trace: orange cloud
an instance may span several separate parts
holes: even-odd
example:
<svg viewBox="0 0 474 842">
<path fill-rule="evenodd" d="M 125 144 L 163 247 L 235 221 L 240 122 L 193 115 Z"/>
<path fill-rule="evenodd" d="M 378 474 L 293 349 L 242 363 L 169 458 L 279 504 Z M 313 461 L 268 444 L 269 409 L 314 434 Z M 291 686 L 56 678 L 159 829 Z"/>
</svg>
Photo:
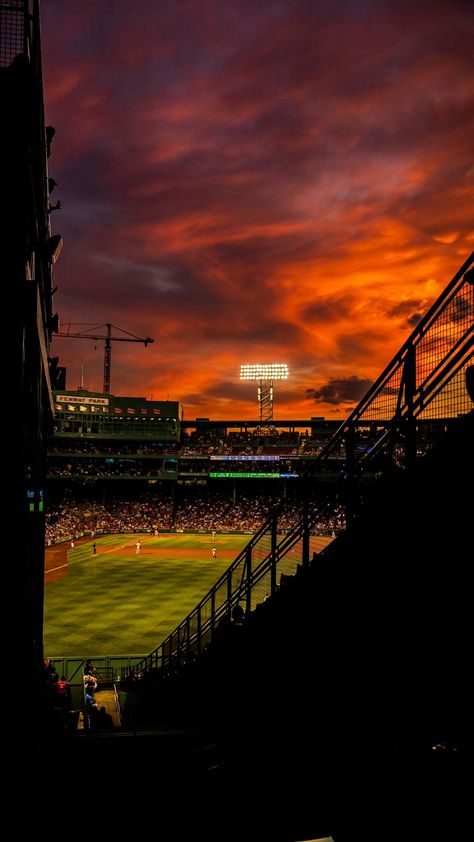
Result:
<svg viewBox="0 0 474 842">
<path fill-rule="evenodd" d="M 47 119 L 57 128 L 49 169 L 64 209 L 52 220 L 66 243 L 56 268 L 57 304 L 63 321 L 109 322 L 156 341 L 149 347 L 113 347 L 112 389 L 121 394 L 144 394 L 183 400 L 186 413 L 217 418 L 257 415 L 256 394 L 237 380 L 242 361 L 288 362 L 291 379 L 275 388 L 275 414 L 294 419 L 320 414 L 341 418 L 357 398 L 356 390 L 376 377 L 473 247 L 471 142 L 474 138 L 474 78 L 468 33 L 473 16 L 466 3 L 432 4 L 425 0 L 410 7 L 410 27 L 401 6 L 371 0 L 361 5 L 291 0 L 276 3 L 184 3 L 159 5 L 116 0 L 113 21 L 101 4 L 57 4 L 44 10 L 43 51 Z M 84 341 L 56 341 L 54 351 L 68 368 L 70 385 L 77 385 L 81 361 L 85 362 L 87 386 L 101 388 L 102 349 Z"/>
</svg>

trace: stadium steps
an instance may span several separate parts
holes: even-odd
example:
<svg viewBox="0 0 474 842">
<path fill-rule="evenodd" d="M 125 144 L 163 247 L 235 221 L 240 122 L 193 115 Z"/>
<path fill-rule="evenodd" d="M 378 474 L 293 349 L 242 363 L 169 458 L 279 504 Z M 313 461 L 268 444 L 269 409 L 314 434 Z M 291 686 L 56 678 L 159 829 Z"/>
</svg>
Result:
<svg viewBox="0 0 474 842">
<path fill-rule="evenodd" d="M 115 692 L 111 689 L 103 689 L 95 691 L 95 698 L 98 708 L 105 707 L 106 713 L 112 716 L 114 727 L 120 727 L 121 723 L 115 705 Z"/>
</svg>

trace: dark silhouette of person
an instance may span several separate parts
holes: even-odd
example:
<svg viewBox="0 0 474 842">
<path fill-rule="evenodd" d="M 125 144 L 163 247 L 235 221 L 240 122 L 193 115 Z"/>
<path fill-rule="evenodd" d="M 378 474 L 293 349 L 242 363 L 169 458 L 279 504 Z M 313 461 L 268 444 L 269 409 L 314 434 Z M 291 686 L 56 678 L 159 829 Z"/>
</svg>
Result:
<svg viewBox="0 0 474 842">
<path fill-rule="evenodd" d="M 114 727 L 113 719 L 111 715 L 107 713 L 105 706 L 101 706 L 99 710 L 95 719 L 94 726 L 101 729 L 108 730 L 113 729 Z"/>
<path fill-rule="evenodd" d="M 87 659 L 87 660 L 84 666 L 84 675 L 92 675 L 95 671 L 95 669 L 90 659 Z"/>
<path fill-rule="evenodd" d="M 245 612 L 241 605 L 238 603 L 232 608 L 232 619 L 236 625 L 242 625 L 245 617 Z"/>
</svg>

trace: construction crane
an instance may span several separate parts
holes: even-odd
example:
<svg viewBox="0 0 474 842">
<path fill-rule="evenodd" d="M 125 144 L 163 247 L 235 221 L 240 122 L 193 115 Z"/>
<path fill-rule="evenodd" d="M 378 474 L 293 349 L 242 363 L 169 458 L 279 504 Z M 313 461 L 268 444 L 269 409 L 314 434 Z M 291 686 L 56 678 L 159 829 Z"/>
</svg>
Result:
<svg viewBox="0 0 474 842">
<path fill-rule="evenodd" d="M 85 323 L 68 323 L 66 332 L 57 332 L 55 336 L 66 338 L 100 340 L 105 341 L 104 356 L 104 373 L 103 394 L 110 394 L 111 354 L 111 341 L 130 342 L 138 342 L 142 343 L 146 346 L 155 342 L 151 337 L 141 338 L 109 323 L 98 325 L 89 325 Z M 70 329 L 79 325 L 89 330 L 73 332 Z M 118 336 L 112 335 L 112 329 L 119 331 L 126 336 Z M 97 334 L 96 331 L 103 329 L 107 329 L 105 334 Z"/>
</svg>

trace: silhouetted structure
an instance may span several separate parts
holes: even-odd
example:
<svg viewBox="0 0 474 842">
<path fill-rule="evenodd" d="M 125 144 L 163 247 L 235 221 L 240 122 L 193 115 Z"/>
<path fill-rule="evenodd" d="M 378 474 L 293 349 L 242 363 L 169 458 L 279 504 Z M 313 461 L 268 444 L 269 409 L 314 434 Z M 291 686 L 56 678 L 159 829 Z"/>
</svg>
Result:
<svg viewBox="0 0 474 842">
<path fill-rule="evenodd" d="M 43 507 L 46 455 L 46 436 L 52 420 L 52 400 L 48 367 L 58 362 L 49 359 L 49 348 L 52 331 L 57 328 L 57 319 L 53 318 L 52 268 L 62 248 L 62 237 L 50 234 L 49 189 L 47 165 L 54 129 L 45 125 L 44 117 L 39 26 L 39 3 L 35 0 L 12 0 L 0 3 L 0 95 L 2 126 L 1 134 L 3 246 L 1 252 L 1 274 L 8 292 L 8 348 L 7 369 L 13 376 L 7 391 L 12 404 L 20 409 L 20 423 L 11 426 L 9 442 L 14 459 L 8 487 L 6 523 L 15 524 L 14 539 L 5 569 L 7 580 L 4 588 L 12 602 L 11 639 L 28 693 L 16 699 L 13 713 L 22 723 L 22 733 L 29 747 L 38 731 L 43 668 L 42 654 L 44 519 Z"/>
</svg>

